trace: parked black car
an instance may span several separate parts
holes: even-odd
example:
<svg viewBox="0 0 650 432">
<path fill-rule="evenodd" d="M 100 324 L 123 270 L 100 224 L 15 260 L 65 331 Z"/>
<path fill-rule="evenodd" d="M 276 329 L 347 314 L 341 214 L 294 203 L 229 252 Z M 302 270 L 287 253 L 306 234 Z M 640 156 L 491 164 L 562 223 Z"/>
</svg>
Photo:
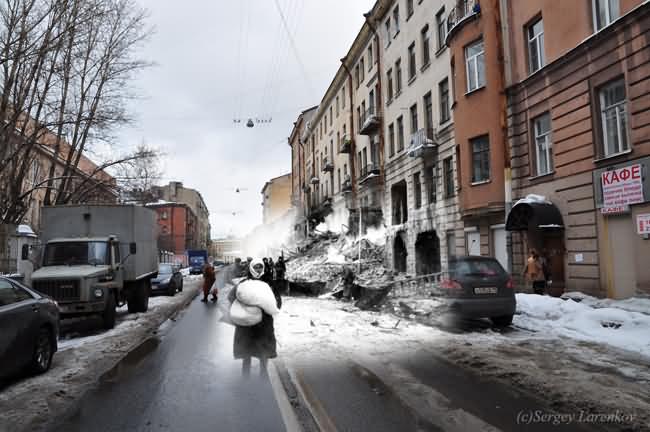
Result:
<svg viewBox="0 0 650 432">
<path fill-rule="evenodd" d="M 180 267 L 172 264 L 165 263 L 163 264 L 159 264 L 157 278 L 152 279 L 152 292 L 161 291 L 171 296 L 175 295 L 176 291 L 183 291 L 183 276 L 180 271 Z"/>
<path fill-rule="evenodd" d="M 496 326 L 507 326 L 511 324 L 516 308 L 516 303 L 513 280 L 496 259 L 488 257 L 472 256 L 453 258 L 449 263 L 449 273 L 448 278 L 443 279 L 440 284 L 441 291 L 449 300 L 449 306 L 452 312 L 462 317 L 471 318 L 490 318 Z"/>
<path fill-rule="evenodd" d="M 43 373 L 50 368 L 53 356 L 58 347 L 57 343 L 59 331 L 59 312 L 57 302 L 15 281 L 4 277 L 0 277 L 0 377 L 5 378 L 27 367 L 34 373 Z"/>
</svg>

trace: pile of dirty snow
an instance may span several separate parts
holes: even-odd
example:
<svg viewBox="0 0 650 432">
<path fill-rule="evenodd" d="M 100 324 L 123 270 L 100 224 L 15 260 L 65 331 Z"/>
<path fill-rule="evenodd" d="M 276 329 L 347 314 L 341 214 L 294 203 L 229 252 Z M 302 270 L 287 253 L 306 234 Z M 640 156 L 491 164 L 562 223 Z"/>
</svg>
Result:
<svg viewBox="0 0 650 432">
<path fill-rule="evenodd" d="M 596 301 L 586 300 L 578 301 L 531 294 L 520 293 L 516 295 L 517 301 L 517 314 L 514 319 L 514 324 L 519 327 L 537 332 L 546 336 L 568 337 L 579 340 L 607 345 L 641 354 L 650 358 L 650 315 L 625 309 L 630 307 L 630 303 L 626 301 L 607 300 L 607 306 L 600 306 Z"/>
</svg>

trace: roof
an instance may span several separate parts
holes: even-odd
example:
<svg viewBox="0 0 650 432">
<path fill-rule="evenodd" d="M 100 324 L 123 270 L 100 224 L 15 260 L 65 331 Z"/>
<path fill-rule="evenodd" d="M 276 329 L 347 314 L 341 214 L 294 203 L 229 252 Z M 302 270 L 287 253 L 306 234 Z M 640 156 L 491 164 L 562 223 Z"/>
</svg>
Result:
<svg viewBox="0 0 650 432">
<path fill-rule="evenodd" d="M 280 176 L 278 176 L 273 178 L 266 182 L 264 186 L 261 191 L 261 193 L 265 193 L 264 192 L 269 185 L 276 181 L 285 177 L 289 177 L 291 176 L 291 172 L 288 173 Z"/>
</svg>

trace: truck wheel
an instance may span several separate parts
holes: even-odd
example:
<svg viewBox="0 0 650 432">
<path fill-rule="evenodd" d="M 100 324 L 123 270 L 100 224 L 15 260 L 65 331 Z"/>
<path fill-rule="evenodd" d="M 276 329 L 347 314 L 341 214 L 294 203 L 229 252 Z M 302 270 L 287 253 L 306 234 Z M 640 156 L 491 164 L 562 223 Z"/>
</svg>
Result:
<svg viewBox="0 0 650 432">
<path fill-rule="evenodd" d="M 116 319 L 116 306 L 114 293 L 110 292 L 106 302 L 106 307 L 102 314 L 103 328 L 107 330 L 111 329 L 115 327 Z"/>
</svg>

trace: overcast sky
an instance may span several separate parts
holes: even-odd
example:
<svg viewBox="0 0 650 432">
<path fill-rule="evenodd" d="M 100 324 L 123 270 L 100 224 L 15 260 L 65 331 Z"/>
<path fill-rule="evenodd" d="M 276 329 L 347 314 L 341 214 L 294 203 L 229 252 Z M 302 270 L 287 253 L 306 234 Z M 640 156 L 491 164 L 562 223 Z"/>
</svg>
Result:
<svg viewBox="0 0 650 432">
<path fill-rule="evenodd" d="M 262 221 L 261 190 L 267 180 L 291 171 L 290 148 L 286 142 L 293 124 L 301 110 L 318 104 L 364 20 L 362 14 L 370 10 L 375 0 L 278 0 L 293 38 L 299 61 L 294 53 L 273 0 L 139 0 L 150 12 L 150 21 L 156 32 L 144 49 L 144 56 L 158 65 L 141 73 L 136 84 L 144 99 L 134 103 L 132 109 L 138 120 L 135 126 L 120 133 L 121 146 L 134 146 L 143 141 L 166 151 L 164 183 L 176 179 L 201 192 L 209 209 L 213 239 L 231 233 L 242 236 Z M 272 118 L 272 122 L 248 128 L 244 125 L 248 118 Z M 243 123 L 235 124 L 233 119 L 241 119 Z"/>
</svg>

